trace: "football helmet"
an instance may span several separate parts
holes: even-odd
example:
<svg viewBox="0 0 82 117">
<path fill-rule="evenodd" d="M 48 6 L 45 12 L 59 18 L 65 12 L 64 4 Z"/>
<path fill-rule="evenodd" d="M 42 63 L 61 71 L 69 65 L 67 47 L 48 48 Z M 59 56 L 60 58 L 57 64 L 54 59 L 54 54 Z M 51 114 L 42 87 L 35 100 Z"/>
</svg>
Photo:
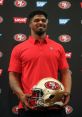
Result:
<svg viewBox="0 0 82 117">
<path fill-rule="evenodd" d="M 58 106 L 56 105 L 60 106 L 63 106 L 63 101 L 62 100 L 64 96 L 64 87 L 62 83 L 58 80 L 55 80 L 57 79 L 50 77 L 46 77 L 48 78 L 44 78 L 41 80 L 33 87 L 32 92 L 32 96 L 28 98 L 28 101 L 29 107 L 35 108 L 33 107 L 45 107 Z"/>
</svg>

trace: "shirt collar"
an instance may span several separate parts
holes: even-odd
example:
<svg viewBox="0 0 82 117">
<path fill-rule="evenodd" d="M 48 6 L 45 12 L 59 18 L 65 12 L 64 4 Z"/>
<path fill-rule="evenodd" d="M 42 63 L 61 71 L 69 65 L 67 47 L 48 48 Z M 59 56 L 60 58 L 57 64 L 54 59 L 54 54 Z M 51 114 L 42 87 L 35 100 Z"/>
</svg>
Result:
<svg viewBox="0 0 82 117">
<path fill-rule="evenodd" d="M 29 41 L 34 44 L 41 43 L 42 43 L 47 44 L 48 42 L 49 36 L 47 34 L 45 38 L 42 42 L 38 41 L 40 40 L 35 40 L 34 37 L 30 36 L 29 37 Z"/>
</svg>

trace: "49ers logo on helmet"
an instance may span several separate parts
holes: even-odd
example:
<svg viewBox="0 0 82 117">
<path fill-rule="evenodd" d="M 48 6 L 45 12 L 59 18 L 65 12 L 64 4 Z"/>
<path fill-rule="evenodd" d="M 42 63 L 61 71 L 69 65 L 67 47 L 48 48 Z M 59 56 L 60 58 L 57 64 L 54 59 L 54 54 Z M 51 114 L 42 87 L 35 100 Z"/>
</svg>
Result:
<svg viewBox="0 0 82 117">
<path fill-rule="evenodd" d="M 58 6 L 62 9 L 67 9 L 71 7 L 71 3 L 67 1 L 63 1 L 59 2 Z"/>
<path fill-rule="evenodd" d="M 21 8 L 26 6 L 27 4 L 28 3 L 24 0 L 16 0 L 14 3 L 15 6 Z"/>
<path fill-rule="evenodd" d="M 3 18 L 0 16 L 0 23 L 4 22 L 3 21 Z"/>
<path fill-rule="evenodd" d="M 66 34 L 62 35 L 60 35 L 59 38 L 60 41 L 63 42 L 67 42 L 71 41 L 71 36 Z"/>
<path fill-rule="evenodd" d="M 27 35 L 23 34 L 19 33 L 21 34 L 15 34 L 14 37 L 15 40 L 21 42 L 21 41 L 25 41 L 27 37 L 25 36 Z"/>
<path fill-rule="evenodd" d="M 45 83 L 45 87 L 49 89 L 56 90 L 60 89 L 60 85 L 56 82 L 53 81 L 49 81 Z"/>
</svg>

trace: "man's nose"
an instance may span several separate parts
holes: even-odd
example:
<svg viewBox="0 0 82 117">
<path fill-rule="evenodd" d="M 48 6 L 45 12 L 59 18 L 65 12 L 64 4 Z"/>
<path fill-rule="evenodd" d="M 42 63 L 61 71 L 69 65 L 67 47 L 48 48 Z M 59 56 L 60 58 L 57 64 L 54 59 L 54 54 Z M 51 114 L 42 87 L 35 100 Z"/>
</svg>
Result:
<svg viewBox="0 0 82 117">
<path fill-rule="evenodd" d="M 41 19 L 39 22 L 39 23 L 43 23 Z"/>
</svg>

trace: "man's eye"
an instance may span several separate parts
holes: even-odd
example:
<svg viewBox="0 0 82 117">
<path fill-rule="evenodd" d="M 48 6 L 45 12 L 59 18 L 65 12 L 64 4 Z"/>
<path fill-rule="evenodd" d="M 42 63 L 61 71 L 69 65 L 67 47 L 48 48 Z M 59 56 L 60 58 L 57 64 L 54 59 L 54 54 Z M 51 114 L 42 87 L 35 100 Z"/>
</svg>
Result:
<svg viewBox="0 0 82 117">
<path fill-rule="evenodd" d="M 37 19 L 35 20 L 33 21 L 35 22 L 39 22 L 39 20 Z"/>
<path fill-rule="evenodd" d="M 45 18 L 44 20 L 43 18 L 42 22 L 46 22 Z"/>
<path fill-rule="evenodd" d="M 33 21 L 36 22 L 40 22 L 38 21 L 46 22 L 46 20 L 44 19 L 41 20 L 37 19 Z"/>
</svg>

